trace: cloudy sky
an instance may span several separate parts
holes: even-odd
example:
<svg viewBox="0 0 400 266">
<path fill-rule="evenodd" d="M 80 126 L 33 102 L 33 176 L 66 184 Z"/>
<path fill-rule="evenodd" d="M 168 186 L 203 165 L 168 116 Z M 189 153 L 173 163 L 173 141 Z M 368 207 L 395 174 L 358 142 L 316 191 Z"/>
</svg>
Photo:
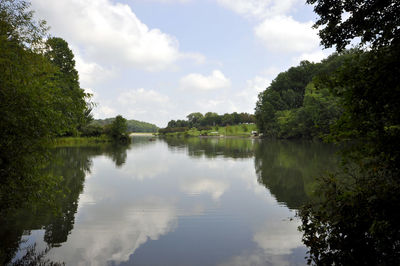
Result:
<svg viewBox="0 0 400 266">
<path fill-rule="evenodd" d="M 320 47 L 317 32 L 311 27 L 317 16 L 312 12 L 312 7 L 305 4 L 305 0 L 59 0 L 55 1 L 41 0 L 32 0 L 32 6 L 38 18 L 45 19 L 51 27 L 50 33 L 67 41 L 74 53 L 80 77 L 81 87 L 94 95 L 93 99 L 97 104 L 94 114 L 96 118 L 107 118 L 120 114 L 127 118 L 150 122 L 162 127 L 171 119 L 185 119 L 186 115 L 192 112 L 216 112 L 220 114 L 228 112 L 248 112 L 253 113 L 258 93 L 267 87 L 278 73 L 298 64 L 302 60 L 319 61 L 331 52 Z"/>
</svg>

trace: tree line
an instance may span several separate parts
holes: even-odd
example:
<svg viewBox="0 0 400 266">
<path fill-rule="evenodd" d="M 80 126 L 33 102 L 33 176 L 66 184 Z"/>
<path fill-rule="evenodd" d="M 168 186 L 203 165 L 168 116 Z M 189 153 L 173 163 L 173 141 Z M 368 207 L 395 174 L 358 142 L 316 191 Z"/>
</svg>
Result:
<svg viewBox="0 0 400 266">
<path fill-rule="evenodd" d="M 187 120 L 173 120 L 169 121 L 167 127 L 163 129 L 159 129 L 158 132 L 162 134 L 176 132 L 182 132 L 186 131 L 191 128 L 196 128 L 199 130 L 211 129 L 211 127 L 220 126 L 225 126 L 242 124 L 249 123 L 255 123 L 255 119 L 254 115 L 246 113 L 240 113 L 234 112 L 230 114 L 226 113 L 222 115 L 212 112 L 208 112 L 204 115 L 199 112 L 194 112 L 186 116 Z"/>
<path fill-rule="evenodd" d="M 100 135 L 104 131 L 104 127 L 112 123 L 115 119 L 116 118 L 108 118 L 106 119 L 96 119 L 91 122 L 88 126 L 83 133 L 85 136 L 89 136 Z M 128 131 L 126 132 L 144 132 L 148 133 L 150 132 L 154 133 L 157 132 L 158 128 L 156 125 L 150 123 L 134 120 L 127 120 L 126 122 L 127 126 L 126 130 Z"/>
</svg>

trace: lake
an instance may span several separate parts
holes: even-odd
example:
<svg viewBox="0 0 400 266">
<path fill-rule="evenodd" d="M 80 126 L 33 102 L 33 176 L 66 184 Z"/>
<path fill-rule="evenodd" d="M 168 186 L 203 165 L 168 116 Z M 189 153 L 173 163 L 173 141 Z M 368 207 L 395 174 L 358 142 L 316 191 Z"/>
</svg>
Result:
<svg viewBox="0 0 400 266">
<path fill-rule="evenodd" d="M 145 137 L 135 137 L 129 146 L 58 147 L 52 151 L 53 162 L 45 171 L 64 177 L 59 187 L 64 196 L 58 197 L 53 202 L 58 211 L 46 207 L 27 210 L 17 210 L 12 216 L 0 218 L 0 225 L 2 261 L 14 261 L 26 257 L 27 249 L 34 254 L 43 256 L 42 260 L 64 263 L 68 265 L 305 265 L 306 248 L 301 241 L 302 234 L 296 229 L 300 223 L 296 216 L 296 210 L 312 196 L 316 177 L 335 167 L 336 159 L 334 146 L 315 142 L 297 142 L 231 138 L 154 139 Z"/>
</svg>

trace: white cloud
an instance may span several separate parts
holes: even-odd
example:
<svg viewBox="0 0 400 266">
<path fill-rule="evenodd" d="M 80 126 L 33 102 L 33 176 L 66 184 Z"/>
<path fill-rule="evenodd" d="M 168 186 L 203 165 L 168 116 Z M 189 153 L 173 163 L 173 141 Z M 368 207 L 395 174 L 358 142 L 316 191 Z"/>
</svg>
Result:
<svg viewBox="0 0 400 266">
<path fill-rule="evenodd" d="M 106 105 L 103 104 L 93 110 L 96 117 L 113 117 L 117 115 L 117 114 L 116 110 Z"/>
<path fill-rule="evenodd" d="M 330 53 L 325 50 L 326 51 L 319 50 L 321 51 L 317 51 L 309 53 L 304 53 L 302 54 L 298 57 L 294 58 L 294 62 L 297 66 L 301 61 L 306 60 L 307 60 L 311 62 L 317 63 L 326 58 Z"/>
<path fill-rule="evenodd" d="M 169 97 L 154 90 L 147 90 L 143 88 L 133 89 L 127 90 L 120 94 L 115 104 L 117 104 L 116 108 L 119 110 L 128 110 L 125 113 L 129 119 L 134 119 L 154 123 L 158 125 L 162 125 L 168 119 L 171 108 L 175 106 L 171 102 Z"/>
<path fill-rule="evenodd" d="M 122 66 L 127 66 L 152 71 L 164 69 L 171 66 L 178 60 L 186 55 L 180 53 L 178 41 L 172 36 L 162 32 L 158 29 L 150 29 L 143 23 L 139 19 L 128 5 L 113 2 L 109 0 L 99 0 L 95 1 L 65 0 L 50 1 L 44 0 L 32 0 L 33 7 L 41 17 L 47 20 L 52 27 L 53 31 L 62 36 L 68 41 L 82 48 L 82 55 L 90 61 L 102 64 L 110 64 Z"/>
<path fill-rule="evenodd" d="M 121 169 L 125 177 L 132 180 L 136 180 L 143 181 L 147 179 L 151 179 L 160 176 L 160 175 L 168 172 L 169 166 L 170 160 L 171 162 L 170 154 L 162 150 L 160 151 L 159 147 L 155 146 L 147 147 L 145 149 L 141 149 L 139 153 L 134 149 L 128 151 L 127 157 L 127 161 Z M 154 154 L 155 152 L 159 156 L 159 160 L 149 160 Z"/>
<path fill-rule="evenodd" d="M 119 208 L 110 207 L 106 202 L 101 202 L 102 206 L 98 207 L 98 203 L 94 205 L 86 205 L 86 214 L 75 227 L 73 231 L 66 242 L 55 252 L 51 249 L 50 254 L 57 260 L 63 261 L 68 265 L 88 265 L 89 262 L 93 265 L 107 265 L 112 261 L 118 264 L 124 261 L 128 261 L 131 255 L 135 253 L 136 249 L 145 243 L 150 240 L 156 240 L 161 236 L 175 229 L 177 225 L 177 216 L 175 207 L 169 204 L 163 199 L 146 199 L 145 201 L 129 205 L 124 202 L 119 202 Z M 102 223 L 96 223 L 95 227 L 93 221 L 102 221 Z M 111 228 L 116 228 L 119 230 L 108 230 Z M 152 211 L 142 211 L 144 210 L 154 210 Z"/>
<path fill-rule="evenodd" d="M 269 51 L 281 54 L 292 53 L 292 62 L 297 63 L 302 60 L 319 61 L 326 56 L 320 51 L 319 42 L 319 38 L 317 34 L 317 30 L 312 28 L 313 21 L 302 22 L 295 20 L 288 13 L 302 2 L 298 0 L 217 0 L 219 4 L 234 11 L 239 14 L 247 17 L 254 18 L 261 22 L 254 28 L 254 34 L 263 44 Z"/>
<path fill-rule="evenodd" d="M 218 3 L 225 7 L 230 9 L 239 14 L 249 17 L 264 18 L 283 14 L 289 11 L 295 4 L 299 2 L 299 0 L 217 0 Z"/>
<path fill-rule="evenodd" d="M 300 221 L 296 219 L 291 221 L 289 220 L 284 220 L 272 222 L 273 221 L 268 221 L 259 231 L 255 233 L 253 240 L 263 249 L 266 254 L 277 255 L 284 255 L 292 253 L 292 249 L 302 246 L 301 238 L 301 234 L 297 229 L 300 224 Z"/>
<path fill-rule="evenodd" d="M 292 17 L 282 16 L 278 16 L 266 19 L 259 25 L 255 29 L 255 35 L 260 38 L 268 50 L 278 52 L 308 52 L 313 51 L 319 47 L 319 38 L 317 34 L 317 30 L 312 29 L 313 22 L 309 21 L 304 23 L 296 21 Z"/>
<path fill-rule="evenodd" d="M 267 79 L 271 80 L 275 78 L 281 71 L 281 69 L 271 66 L 273 67 L 268 67 L 268 68 L 262 71 L 262 75 L 266 77 Z"/>
<path fill-rule="evenodd" d="M 98 64 L 94 62 L 87 62 L 80 56 L 78 52 L 75 53 L 76 68 L 79 74 L 79 79 L 81 87 L 85 88 L 89 88 L 94 86 L 105 80 L 112 78 L 115 74 L 114 70 L 106 69 Z M 74 51 L 78 51 L 75 48 Z"/>
<path fill-rule="evenodd" d="M 185 193 L 193 195 L 196 195 L 204 193 L 210 194 L 214 200 L 218 200 L 224 193 L 228 188 L 229 184 L 223 180 L 219 180 L 207 178 L 198 178 L 190 180 L 191 179 L 185 180 L 185 181 L 181 188 Z"/>
<path fill-rule="evenodd" d="M 247 80 L 247 84 L 246 88 L 235 95 L 236 99 L 236 101 L 241 110 L 245 112 L 252 113 L 254 112 L 255 104 L 257 102 L 258 98 L 258 94 L 266 89 L 269 85 L 271 81 L 270 79 L 262 76 L 257 76 L 251 80 Z"/>
<path fill-rule="evenodd" d="M 118 101 L 123 104 L 142 104 L 147 105 L 149 102 L 154 103 L 164 104 L 168 102 L 169 100 L 168 96 L 163 95 L 153 90 L 145 90 L 144 88 L 140 88 L 138 89 L 132 89 L 127 91 L 123 93 L 119 96 Z"/>
<path fill-rule="evenodd" d="M 253 91 L 258 94 L 267 88 L 271 82 L 271 80 L 267 78 L 258 76 L 257 75 L 254 79 L 250 80 L 247 81 L 247 91 Z"/>
<path fill-rule="evenodd" d="M 278 265 L 287 266 L 292 265 L 293 262 L 290 257 L 294 255 L 293 250 L 297 248 L 301 248 L 303 245 L 301 241 L 301 234 L 297 229 L 301 221 L 295 220 L 291 221 L 274 219 L 276 220 L 269 220 L 257 231 L 253 237 L 253 241 L 257 244 L 257 247 L 245 252 L 238 256 L 234 256 L 227 261 L 220 264 L 220 266 L 231 265 L 235 266 L 265 265 Z"/>
<path fill-rule="evenodd" d="M 225 94 L 225 96 L 223 95 L 216 98 L 210 99 L 209 98 L 205 99 L 197 100 L 195 104 L 195 108 L 193 110 L 193 104 L 190 112 L 195 111 L 197 111 L 203 113 L 203 114 L 207 112 L 215 112 L 219 114 L 229 113 L 236 112 L 240 112 L 244 111 L 237 107 L 237 103 L 233 100 L 232 100 L 228 98 L 230 97 Z"/>
<path fill-rule="evenodd" d="M 211 75 L 207 76 L 201 75 L 203 74 L 193 73 L 189 74 L 180 80 L 180 88 L 187 90 L 212 90 L 224 88 L 231 86 L 231 81 L 219 70 L 214 70 Z"/>
<path fill-rule="evenodd" d="M 180 58 L 183 59 L 188 59 L 193 61 L 198 64 L 204 64 L 206 61 L 206 57 L 203 55 L 199 53 L 183 53 Z"/>
<path fill-rule="evenodd" d="M 269 78 L 264 77 L 260 76 L 256 76 L 254 79 L 250 80 L 247 81 L 247 85 L 246 90 L 241 93 L 240 95 L 246 95 L 251 97 L 253 101 L 254 102 L 257 98 L 258 94 L 266 89 L 269 85 L 271 81 Z"/>
<path fill-rule="evenodd" d="M 143 2 L 152 2 L 167 3 L 188 3 L 193 1 L 191 0 L 138 0 L 136 1 Z"/>
</svg>

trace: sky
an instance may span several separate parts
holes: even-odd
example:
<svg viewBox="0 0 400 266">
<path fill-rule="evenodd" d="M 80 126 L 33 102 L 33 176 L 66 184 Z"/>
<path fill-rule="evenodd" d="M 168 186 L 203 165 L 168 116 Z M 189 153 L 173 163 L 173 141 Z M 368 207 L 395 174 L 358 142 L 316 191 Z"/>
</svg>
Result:
<svg viewBox="0 0 400 266">
<path fill-rule="evenodd" d="M 100 119 L 121 115 L 126 118 L 149 122 L 164 128 L 170 120 L 185 119 L 188 114 L 194 112 L 215 112 L 220 114 L 236 112 L 254 113 L 258 93 L 266 89 L 277 74 L 299 64 L 303 60 L 317 62 L 328 56 L 333 50 L 322 50 L 317 32 L 312 26 L 317 18 L 311 6 L 305 4 L 305 0 L 59 0 L 55 1 L 41 0 L 30 0 L 38 18 L 46 20 L 50 28 L 50 34 L 55 37 L 60 37 L 67 41 L 74 54 L 82 88 L 93 95 L 92 99 L 96 104 L 93 114 L 95 118 Z"/>
</svg>

